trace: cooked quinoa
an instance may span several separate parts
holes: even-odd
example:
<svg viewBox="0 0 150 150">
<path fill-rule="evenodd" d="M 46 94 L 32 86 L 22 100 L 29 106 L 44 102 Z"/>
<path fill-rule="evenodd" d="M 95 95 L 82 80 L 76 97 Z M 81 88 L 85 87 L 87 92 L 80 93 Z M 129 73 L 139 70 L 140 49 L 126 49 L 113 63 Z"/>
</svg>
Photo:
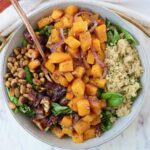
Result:
<svg viewBox="0 0 150 150">
<path fill-rule="evenodd" d="M 116 114 L 119 116 L 123 116 L 129 113 L 130 111 L 131 106 L 132 102 L 132 99 L 137 96 L 138 92 L 141 87 L 140 81 L 139 80 L 142 75 L 143 71 L 143 70 L 139 57 L 138 53 L 136 49 L 137 48 L 133 48 L 126 39 L 120 39 L 117 44 L 116 46 L 107 46 L 106 51 L 106 58 L 105 60 L 107 65 L 109 69 L 108 73 L 106 77 L 107 83 L 106 89 L 109 91 L 113 92 L 117 92 L 121 93 L 125 96 L 124 103 L 116 110 Z"/>
</svg>

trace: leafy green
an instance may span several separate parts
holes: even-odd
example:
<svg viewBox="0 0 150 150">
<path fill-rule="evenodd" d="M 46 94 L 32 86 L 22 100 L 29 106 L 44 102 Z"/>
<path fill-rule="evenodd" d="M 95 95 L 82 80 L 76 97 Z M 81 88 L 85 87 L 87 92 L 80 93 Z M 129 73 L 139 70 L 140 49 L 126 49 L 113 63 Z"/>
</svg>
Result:
<svg viewBox="0 0 150 150">
<path fill-rule="evenodd" d="M 52 110 L 51 110 L 54 115 L 57 116 L 61 114 L 72 114 L 72 110 L 68 107 L 66 106 L 62 106 L 57 103 L 52 102 L 51 107 L 52 105 Z"/>
<path fill-rule="evenodd" d="M 128 40 L 128 42 L 134 45 L 138 45 L 139 44 L 138 40 L 131 35 L 127 30 L 119 26 L 116 26 L 118 30 L 122 33 L 124 38 Z"/>
<path fill-rule="evenodd" d="M 116 25 L 111 22 L 109 21 L 111 20 L 106 19 L 107 33 L 108 40 L 108 44 L 112 46 L 117 44 L 118 40 L 122 38 L 127 39 L 130 44 L 135 45 L 139 44 L 139 43 L 136 38 L 131 35 L 127 30 L 123 28 L 118 25 Z"/>
<path fill-rule="evenodd" d="M 98 88 L 97 93 L 97 98 L 100 99 L 102 94 L 104 90 L 100 88 Z"/>
<path fill-rule="evenodd" d="M 31 84 L 33 84 L 32 78 L 33 78 L 32 74 L 27 66 L 24 68 L 26 75 L 26 81 Z"/>
<path fill-rule="evenodd" d="M 18 98 L 14 97 L 16 96 L 11 96 L 8 88 L 6 89 L 7 91 L 7 93 L 10 100 L 12 102 L 16 105 L 16 107 L 14 111 L 15 113 L 20 112 L 25 114 L 30 117 L 34 116 L 35 114 L 35 112 L 28 106 L 26 104 L 20 105 L 19 102 Z"/>
<path fill-rule="evenodd" d="M 6 88 L 7 93 L 10 101 L 16 105 L 17 106 L 19 106 L 18 100 L 19 99 L 14 96 L 11 96 L 8 88 Z"/>
<path fill-rule="evenodd" d="M 113 122 L 111 120 L 112 116 L 113 118 L 114 116 L 110 111 L 104 110 L 102 112 L 102 117 L 101 122 L 102 120 L 101 125 L 101 129 L 104 133 L 105 132 L 112 128 L 113 124 Z"/>
<path fill-rule="evenodd" d="M 105 92 L 107 93 L 102 93 L 101 98 L 108 100 L 107 101 L 108 106 L 111 107 L 117 107 L 121 105 L 123 103 L 124 97 L 122 94 L 118 93 L 110 92 Z"/>
<path fill-rule="evenodd" d="M 25 114 L 30 117 L 32 117 L 36 114 L 35 113 L 30 107 L 25 104 L 21 105 L 23 106 L 19 106 L 19 108 L 18 108 L 20 112 L 21 112 Z"/>
<path fill-rule="evenodd" d="M 45 27 L 41 29 L 39 29 L 35 30 L 41 34 L 48 36 L 51 34 L 51 31 L 53 27 L 52 25 L 47 26 L 49 25 L 45 26 Z"/>
<path fill-rule="evenodd" d="M 22 47 L 26 47 L 28 43 L 26 39 L 24 37 L 21 42 Z"/>
</svg>

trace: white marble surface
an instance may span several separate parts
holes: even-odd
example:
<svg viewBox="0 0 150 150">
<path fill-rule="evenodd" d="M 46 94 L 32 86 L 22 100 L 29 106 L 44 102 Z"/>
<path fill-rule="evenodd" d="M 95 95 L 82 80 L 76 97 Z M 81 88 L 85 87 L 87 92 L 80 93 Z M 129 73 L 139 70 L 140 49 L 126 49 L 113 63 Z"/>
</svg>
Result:
<svg viewBox="0 0 150 150">
<path fill-rule="evenodd" d="M 12 150 L 10 149 L 17 150 L 52 150 L 56 149 L 51 147 L 37 140 L 30 135 L 19 126 L 11 115 L 5 103 L 0 90 L 0 150 Z M 90 149 L 93 150 L 110 150 L 108 149 L 115 150 L 150 150 L 150 110 L 149 112 L 150 100 L 148 99 L 144 102 L 143 108 L 138 116 L 135 121 L 131 124 L 129 128 L 124 131 L 121 135 L 109 142 L 97 148 Z M 147 47 L 145 50 L 148 52 L 150 45 L 150 39 L 149 39 L 140 32 L 138 30 L 138 34 L 141 34 L 141 38 L 142 37 L 140 42 L 144 42 L 145 43 L 145 47 Z M 0 61 L 3 56 L 1 52 L 0 59 Z M 136 30 L 138 29 L 133 29 Z M 149 55 L 150 57 L 150 52 Z M 150 92 L 149 95 L 150 97 Z"/>
</svg>

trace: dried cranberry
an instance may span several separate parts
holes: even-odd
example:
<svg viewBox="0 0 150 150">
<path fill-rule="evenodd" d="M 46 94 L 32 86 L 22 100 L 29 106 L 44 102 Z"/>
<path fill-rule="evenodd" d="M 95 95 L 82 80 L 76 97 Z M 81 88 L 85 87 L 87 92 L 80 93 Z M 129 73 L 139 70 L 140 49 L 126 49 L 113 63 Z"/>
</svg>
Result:
<svg viewBox="0 0 150 150">
<path fill-rule="evenodd" d="M 55 83 L 47 82 L 45 85 L 46 90 L 47 88 L 47 95 L 51 97 L 50 98 L 53 100 L 51 101 L 57 101 L 63 98 L 64 98 L 64 97 L 66 94 L 66 88 L 60 85 Z"/>
<path fill-rule="evenodd" d="M 23 34 L 24 34 L 25 37 L 29 44 L 33 44 L 33 40 L 30 34 L 26 29 Z"/>
<path fill-rule="evenodd" d="M 55 125 L 60 121 L 61 117 L 59 116 L 57 116 L 51 115 L 48 120 L 47 125 L 47 126 L 52 127 L 50 126 Z"/>
</svg>

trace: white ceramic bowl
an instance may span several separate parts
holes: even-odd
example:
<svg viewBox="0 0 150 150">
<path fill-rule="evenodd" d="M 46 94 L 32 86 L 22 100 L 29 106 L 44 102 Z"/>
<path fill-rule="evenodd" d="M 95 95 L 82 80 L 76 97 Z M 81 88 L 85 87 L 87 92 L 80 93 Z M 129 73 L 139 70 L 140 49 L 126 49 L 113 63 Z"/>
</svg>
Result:
<svg viewBox="0 0 150 150">
<path fill-rule="evenodd" d="M 131 112 L 128 116 L 123 117 L 119 119 L 118 120 L 113 127 L 113 128 L 99 137 L 91 139 L 80 144 L 76 144 L 71 141 L 71 139 L 67 138 L 59 139 L 57 138 L 49 132 L 45 133 L 42 132 L 37 129 L 28 118 L 23 115 L 19 113 L 18 114 L 14 114 L 11 110 L 12 114 L 18 123 L 27 131 L 32 135 L 41 141 L 42 141 L 52 146 L 61 147 L 59 148 L 77 149 L 75 150 L 79 149 L 86 148 L 85 149 L 97 146 L 102 144 L 110 140 L 120 134 L 123 130 L 129 126 L 133 120 L 137 115 L 142 105 L 147 92 L 149 79 L 147 70 L 145 68 L 145 71 L 142 78 L 142 83 L 143 87 L 142 91 L 138 97 L 133 105 Z M 70 4 L 74 4 L 80 6 L 78 7 L 88 8 L 92 10 L 94 12 L 100 13 L 101 14 L 103 18 L 107 18 L 111 20 L 113 22 L 123 27 L 129 31 L 136 37 L 137 37 L 135 32 L 134 34 L 132 30 L 125 21 L 118 16 L 107 9 L 101 7 L 101 5 L 98 1 L 92 0 L 59 0 L 57 1 L 53 1 L 49 3 L 46 8 L 43 9 L 36 13 L 30 17 L 30 20 L 33 26 L 35 26 L 36 21 L 42 17 L 48 15 L 54 8 L 63 7 L 64 7 Z M 3 92 L 6 102 L 8 102 L 8 99 L 4 85 L 4 81 L 3 77 L 6 71 L 6 62 L 7 58 L 11 53 L 13 49 L 20 45 L 20 40 L 23 36 L 23 32 L 25 28 L 22 24 L 16 31 L 13 35 L 5 52 L 3 62 L 3 68 L 1 77 L 3 82 L 2 88 Z M 148 67 L 147 57 L 144 52 L 142 45 L 144 43 L 140 43 L 140 44 L 141 45 L 137 46 L 140 57 L 144 68 Z"/>
</svg>

